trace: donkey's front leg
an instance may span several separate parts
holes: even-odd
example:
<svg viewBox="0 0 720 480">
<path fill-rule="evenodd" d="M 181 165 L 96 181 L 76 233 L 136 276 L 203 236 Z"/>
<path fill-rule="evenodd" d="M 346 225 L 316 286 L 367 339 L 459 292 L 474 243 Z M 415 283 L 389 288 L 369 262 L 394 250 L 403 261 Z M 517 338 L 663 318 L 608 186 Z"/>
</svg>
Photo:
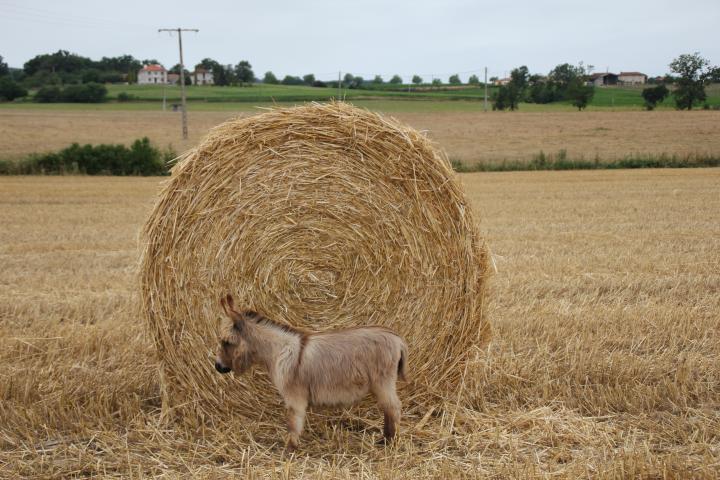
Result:
<svg viewBox="0 0 720 480">
<path fill-rule="evenodd" d="M 298 403 L 288 404 L 287 408 L 288 440 L 287 438 L 286 450 L 289 452 L 293 452 L 298 448 L 300 435 L 301 435 L 303 428 L 307 405 L 307 402 L 296 402 Z"/>
</svg>

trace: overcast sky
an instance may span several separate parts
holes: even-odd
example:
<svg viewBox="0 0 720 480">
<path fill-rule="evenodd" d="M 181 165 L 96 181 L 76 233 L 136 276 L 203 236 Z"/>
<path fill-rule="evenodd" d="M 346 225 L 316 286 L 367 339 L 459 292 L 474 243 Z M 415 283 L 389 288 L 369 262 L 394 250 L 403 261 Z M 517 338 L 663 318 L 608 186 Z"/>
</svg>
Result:
<svg viewBox="0 0 720 480">
<path fill-rule="evenodd" d="M 404 1 L 356 0 L 270 0 L 250 2 L 239 0 L 162 1 L 158 0 L 108 2 L 95 0 L 0 0 L 0 53 L 12 67 L 20 67 L 33 56 L 62 49 L 93 58 L 130 54 L 140 59 L 157 57 L 167 68 L 178 62 L 177 37 L 156 30 L 169 27 L 199 28 L 200 32 L 183 35 L 186 65 L 192 66 L 206 56 L 225 64 L 249 59 L 257 77 L 270 69 L 278 76 L 314 73 L 321 79 L 335 79 L 339 70 L 370 78 L 378 73 L 387 79 L 397 72 L 407 80 L 415 72 L 429 81 L 432 76 L 444 78 L 458 72 L 463 80 L 487 66 L 490 76 L 505 76 L 510 69 L 526 64 L 532 73 L 546 73 L 559 63 L 595 65 L 595 71 L 639 71 L 651 75 L 666 73 L 668 63 L 678 54 L 698 51 L 716 65 L 720 62 L 720 0 L 606 0 L 602 1 L 562 0 L 469 1 L 463 0 Z"/>
</svg>

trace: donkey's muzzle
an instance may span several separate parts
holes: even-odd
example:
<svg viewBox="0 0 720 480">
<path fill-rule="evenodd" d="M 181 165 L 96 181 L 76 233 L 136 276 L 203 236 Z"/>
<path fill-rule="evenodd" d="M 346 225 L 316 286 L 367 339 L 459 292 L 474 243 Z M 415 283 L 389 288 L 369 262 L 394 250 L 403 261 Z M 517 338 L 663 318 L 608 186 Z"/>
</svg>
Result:
<svg viewBox="0 0 720 480">
<path fill-rule="evenodd" d="M 219 373 L 224 374 L 229 373 L 231 370 L 231 368 L 223 366 L 218 362 L 215 363 L 215 368 Z"/>
</svg>

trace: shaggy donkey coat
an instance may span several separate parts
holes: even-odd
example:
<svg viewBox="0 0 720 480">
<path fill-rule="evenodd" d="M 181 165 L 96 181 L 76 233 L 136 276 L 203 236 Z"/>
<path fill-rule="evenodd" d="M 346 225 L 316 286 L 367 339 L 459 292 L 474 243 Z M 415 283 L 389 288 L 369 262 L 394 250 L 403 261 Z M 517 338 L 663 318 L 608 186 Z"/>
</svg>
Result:
<svg viewBox="0 0 720 480">
<path fill-rule="evenodd" d="M 287 410 L 288 432 L 287 449 L 297 449 L 307 407 L 311 405 L 347 405 L 358 401 L 371 391 L 384 413 L 384 440 L 389 441 L 395 437 L 401 414 L 401 404 L 396 392 L 396 378 L 405 379 L 407 348 L 402 338 L 387 328 L 378 326 L 359 327 L 315 333 L 303 331 L 280 324 L 249 310 L 240 312 L 235 310 L 232 297 L 228 295 L 220 303 L 232 323 L 221 339 L 215 366 L 220 373 L 232 372 L 241 374 L 255 363 L 266 369 L 272 382 L 282 396 Z"/>
</svg>

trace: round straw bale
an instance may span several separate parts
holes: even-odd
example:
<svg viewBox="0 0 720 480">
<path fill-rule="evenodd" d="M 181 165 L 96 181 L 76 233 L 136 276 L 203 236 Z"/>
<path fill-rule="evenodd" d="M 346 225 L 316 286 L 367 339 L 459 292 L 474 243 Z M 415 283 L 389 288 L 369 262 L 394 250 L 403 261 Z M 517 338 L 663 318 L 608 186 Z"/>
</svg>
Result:
<svg viewBox="0 0 720 480">
<path fill-rule="evenodd" d="M 277 396 L 262 375 L 217 375 L 213 364 L 221 315 L 220 296 L 232 292 L 238 306 L 252 308 L 281 323 L 313 330 L 374 324 L 390 327 L 405 338 L 409 347 L 409 382 L 404 399 L 421 403 L 430 394 L 445 395 L 460 386 L 472 346 L 482 343 L 489 331 L 483 317 L 483 285 L 487 270 L 487 254 L 468 204 L 445 155 L 420 133 L 394 120 L 341 102 L 275 109 L 259 115 L 229 121 L 213 129 L 197 147 L 189 151 L 176 166 L 144 228 L 145 248 L 140 269 L 143 312 L 159 352 L 166 401 L 211 413 L 224 405 L 249 415 Z"/>
</svg>

